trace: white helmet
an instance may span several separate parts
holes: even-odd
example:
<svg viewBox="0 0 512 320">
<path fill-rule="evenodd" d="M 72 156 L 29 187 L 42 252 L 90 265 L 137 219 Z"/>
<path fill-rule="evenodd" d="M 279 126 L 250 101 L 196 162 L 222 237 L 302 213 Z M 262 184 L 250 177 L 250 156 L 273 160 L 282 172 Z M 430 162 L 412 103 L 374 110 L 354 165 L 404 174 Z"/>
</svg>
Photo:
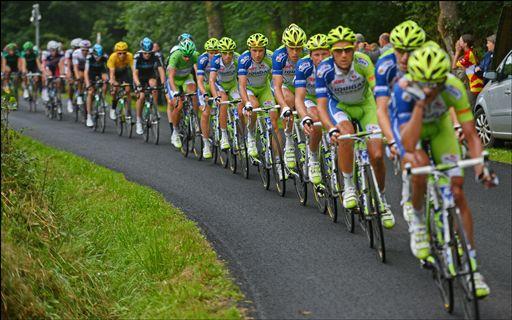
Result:
<svg viewBox="0 0 512 320">
<path fill-rule="evenodd" d="M 73 49 L 79 48 L 80 46 L 80 42 L 83 40 L 80 38 L 76 38 L 72 40 L 70 44 Z"/>
<path fill-rule="evenodd" d="M 62 43 L 60 42 L 58 42 L 58 51 L 62 51 Z"/>
<path fill-rule="evenodd" d="M 91 44 L 92 43 L 88 40 L 85 39 L 81 40 L 79 44 L 80 48 L 88 48 L 86 49 L 90 48 Z"/>
<path fill-rule="evenodd" d="M 56 41 L 52 40 L 48 42 L 47 46 L 47 50 L 58 50 L 59 48 L 59 43 Z"/>
</svg>

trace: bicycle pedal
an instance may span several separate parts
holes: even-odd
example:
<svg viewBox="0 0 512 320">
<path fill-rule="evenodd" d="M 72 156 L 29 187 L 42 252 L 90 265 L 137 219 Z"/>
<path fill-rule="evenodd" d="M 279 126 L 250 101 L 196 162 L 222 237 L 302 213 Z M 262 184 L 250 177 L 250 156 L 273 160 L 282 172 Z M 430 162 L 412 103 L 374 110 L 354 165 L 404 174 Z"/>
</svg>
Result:
<svg viewBox="0 0 512 320">
<path fill-rule="evenodd" d="M 419 260 L 421 268 L 427 270 L 432 270 L 436 267 L 434 266 L 435 262 L 434 257 L 430 256 L 425 259 L 421 259 Z"/>
</svg>

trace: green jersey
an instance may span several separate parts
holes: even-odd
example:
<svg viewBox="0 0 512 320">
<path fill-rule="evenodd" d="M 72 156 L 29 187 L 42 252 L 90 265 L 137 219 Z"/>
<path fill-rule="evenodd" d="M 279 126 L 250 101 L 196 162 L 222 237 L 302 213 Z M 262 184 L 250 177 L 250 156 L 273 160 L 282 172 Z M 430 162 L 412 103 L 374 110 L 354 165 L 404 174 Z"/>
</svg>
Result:
<svg viewBox="0 0 512 320">
<path fill-rule="evenodd" d="M 175 79 L 184 79 L 193 73 L 193 65 L 197 63 L 199 55 L 199 52 L 195 51 L 191 58 L 187 62 L 184 58 L 184 56 L 181 50 L 176 50 L 169 56 L 167 69 L 171 69 L 171 68 L 176 70 Z"/>
</svg>

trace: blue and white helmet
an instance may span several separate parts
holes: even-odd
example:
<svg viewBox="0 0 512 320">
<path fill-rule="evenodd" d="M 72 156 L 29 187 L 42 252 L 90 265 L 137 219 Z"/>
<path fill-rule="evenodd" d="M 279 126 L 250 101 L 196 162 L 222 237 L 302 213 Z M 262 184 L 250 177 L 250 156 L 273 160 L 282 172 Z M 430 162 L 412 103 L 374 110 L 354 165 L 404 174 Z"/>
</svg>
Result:
<svg viewBox="0 0 512 320">
<path fill-rule="evenodd" d="M 153 42 L 150 38 L 146 37 L 142 39 L 140 43 L 140 47 L 143 52 L 151 52 L 153 47 Z"/>
<path fill-rule="evenodd" d="M 98 56 L 102 56 L 103 54 L 103 47 L 99 44 L 95 44 L 92 49 L 92 54 Z"/>
</svg>

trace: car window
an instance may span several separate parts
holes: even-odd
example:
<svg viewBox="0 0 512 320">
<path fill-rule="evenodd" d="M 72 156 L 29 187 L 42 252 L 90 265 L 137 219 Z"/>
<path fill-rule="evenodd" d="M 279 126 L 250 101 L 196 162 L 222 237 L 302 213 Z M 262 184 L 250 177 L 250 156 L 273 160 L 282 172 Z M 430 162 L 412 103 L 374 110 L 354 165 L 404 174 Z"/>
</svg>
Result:
<svg viewBox="0 0 512 320">
<path fill-rule="evenodd" d="M 509 54 L 505 59 L 499 66 L 497 69 L 497 73 L 500 74 L 501 77 L 499 78 L 504 79 L 512 79 L 512 54 Z"/>
</svg>

